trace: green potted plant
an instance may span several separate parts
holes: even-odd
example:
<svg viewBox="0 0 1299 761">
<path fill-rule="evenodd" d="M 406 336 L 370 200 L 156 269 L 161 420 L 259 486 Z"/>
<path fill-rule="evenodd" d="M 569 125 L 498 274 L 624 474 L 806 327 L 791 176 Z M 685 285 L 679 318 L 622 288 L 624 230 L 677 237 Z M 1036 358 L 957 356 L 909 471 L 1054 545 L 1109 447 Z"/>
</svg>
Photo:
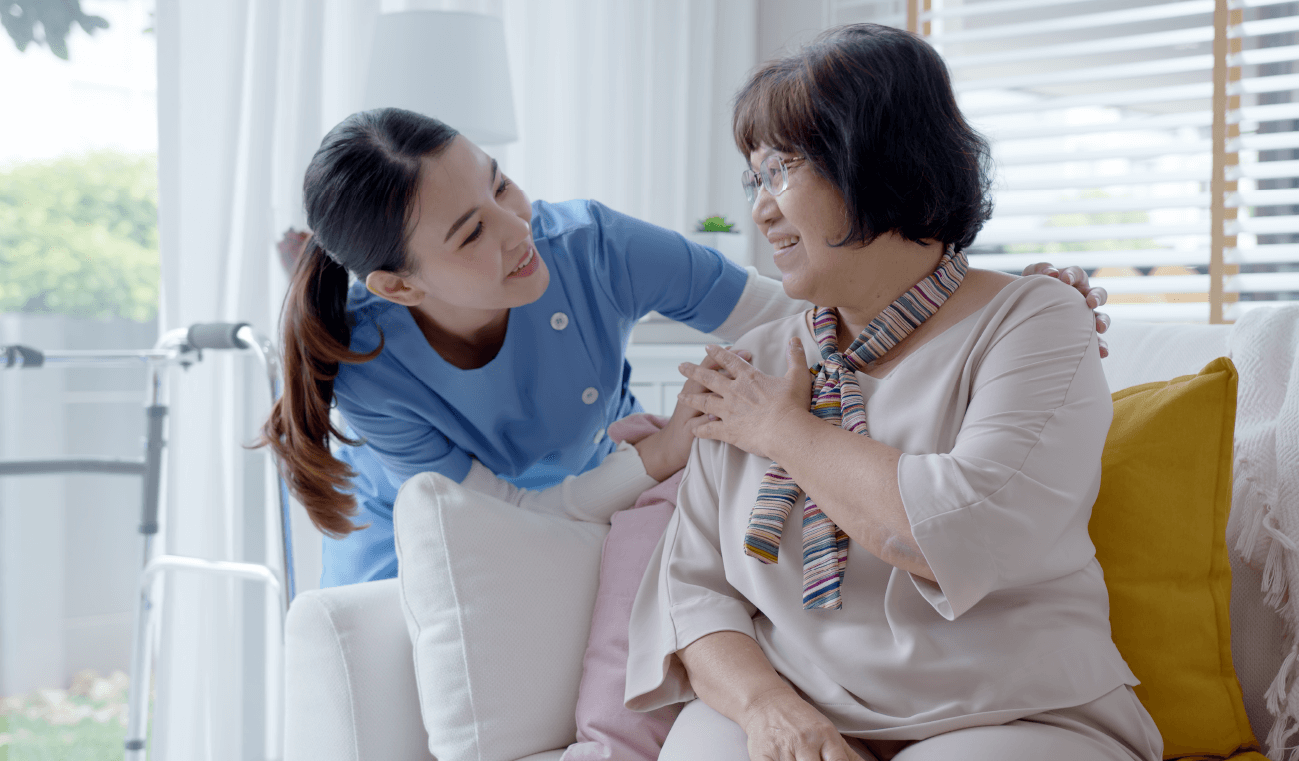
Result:
<svg viewBox="0 0 1299 761">
<path fill-rule="evenodd" d="M 689 235 L 693 241 L 717 250 L 730 259 L 741 265 L 748 265 L 752 263 L 748 245 L 747 236 L 740 232 L 736 223 L 728 221 L 722 214 L 707 217 L 697 222 L 695 228 Z"/>
</svg>

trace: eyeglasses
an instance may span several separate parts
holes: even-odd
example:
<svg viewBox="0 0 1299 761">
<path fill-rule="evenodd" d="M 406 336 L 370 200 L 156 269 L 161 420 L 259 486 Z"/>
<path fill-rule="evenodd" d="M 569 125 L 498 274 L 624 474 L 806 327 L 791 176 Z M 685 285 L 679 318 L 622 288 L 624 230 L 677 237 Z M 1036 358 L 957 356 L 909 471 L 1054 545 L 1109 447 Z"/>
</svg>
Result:
<svg viewBox="0 0 1299 761">
<path fill-rule="evenodd" d="M 778 196 L 788 188 L 788 167 L 805 159 L 798 155 L 787 160 L 775 155 L 769 155 L 760 165 L 757 173 L 751 170 L 745 170 L 742 174 L 742 184 L 746 197 L 751 204 L 756 203 L 759 184 L 766 189 L 768 193 L 774 197 Z"/>
</svg>

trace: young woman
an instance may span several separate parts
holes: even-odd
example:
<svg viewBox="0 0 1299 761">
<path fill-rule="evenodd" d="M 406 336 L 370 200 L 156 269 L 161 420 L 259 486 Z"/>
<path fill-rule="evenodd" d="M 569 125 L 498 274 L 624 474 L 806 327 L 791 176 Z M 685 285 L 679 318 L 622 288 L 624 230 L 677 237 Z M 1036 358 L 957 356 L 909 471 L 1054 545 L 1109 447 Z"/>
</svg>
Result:
<svg viewBox="0 0 1299 761">
<path fill-rule="evenodd" d="M 614 444 L 604 433 L 609 423 L 641 409 L 628 387 L 630 368 L 623 354 L 634 324 L 651 310 L 731 341 L 766 321 L 803 311 L 804 305 L 784 295 L 780 285 L 672 232 L 618 213 L 594 201 L 532 202 L 479 147 L 436 119 L 393 108 L 354 113 L 327 134 L 305 174 L 304 197 L 312 237 L 292 279 L 284 314 L 285 392 L 264 427 L 265 441 L 276 450 L 289 484 L 324 533 L 324 587 L 396 576 L 391 509 L 399 485 L 416 473 L 434 471 L 522 506 L 600 522 L 633 503 L 638 492 L 678 470 L 685 462 L 697 413 L 679 404 L 667 428 L 634 446 Z M 1081 271 L 1066 270 L 1095 307 L 1105 300 L 1102 289 L 1089 289 Z M 338 431 L 329 418 L 335 404 L 347 428 Z"/>
<path fill-rule="evenodd" d="M 688 700 L 662 748 L 661 761 L 848 761 L 861 758 L 900 761 L 1158 761 L 1163 755 L 1159 731 L 1131 688 L 1138 683 L 1111 639 L 1107 590 L 1087 529 L 1112 409 L 1088 309 L 1075 292 L 1057 282 L 969 268 L 965 251 L 988 216 L 988 144 L 963 121 L 942 58 L 918 36 L 876 25 L 852 25 L 827 32 L 797 54 L 761 67 L 740 93 L 733 118 L 736 143 L 755 169 L 748 179 L 757 229 L 774 240 L 785 293 L 820 306 L 756 329 L 735 344 L 751 352 L 752 364 L 716 346 L 707 351 L 726 373 L 686 364 L 682 371 L 710 392 L 683 392 L 683 401 L 706 415 L 680 486 L 677 508 L 639 589 L 630 624 L 627 706 L 641 711 Z"/>
</svg>

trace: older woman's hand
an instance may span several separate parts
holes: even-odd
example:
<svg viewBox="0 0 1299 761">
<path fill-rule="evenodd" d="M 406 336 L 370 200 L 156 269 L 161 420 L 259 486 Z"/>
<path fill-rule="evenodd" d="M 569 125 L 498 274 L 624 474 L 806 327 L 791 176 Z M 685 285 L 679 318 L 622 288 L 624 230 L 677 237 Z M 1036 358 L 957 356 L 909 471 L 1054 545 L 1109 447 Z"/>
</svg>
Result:
<svg viewBox="0 0 1299 761">
<path fill-rule="evenodd" d="M 658 431 L 634 444 L 649 475 L 661 482 L 685 466 L 699 425 L 707 422 L 702 413 L 679 401 L 666 425 Z M 683 393 L 702 393 L 707 389 L 701 384 L 690 380 L 683 388 Z M 703 369 L 726 372 L 713 358 L 705 358 Z M 744 360 L 750 359 L 752 354 L 742 351 L 737 354 Z"/>
<path fill-rule="evenodd" d="M 740 723 L 748 737 L 748 754 L 751 761 L 863 761 L 861 756 L 849 747 L 844 738 L 829 719 L 808 702 L 793 694 L 780 693 L 769 698 L 757 700 L 747 708 Z"/>
<path fill-rule="evenodd" d="M 1040 274 L 1057 278 L 1062 282 L 1075 288 L 1084 296 L 1088 307 L 1094 311 L 1095 329 L 1098 334 L 1102 334 L 1110 327 L 1111 320 L 1109 315 L 1095 311 L 1107 302 L 1107 291 L 1102 287 L 1091 287 L 1086 271 L 1076 266 L 1067 267 L 1061 270 L 1046 262 L 1031 264 L 1023 270 L 1022 275 Z M 1108 355 L 1108 349 L 1104 338 L 1099 338 L 1100 355 L 1103 359 Z"/>
<path fill-rule="evenodd" d="M 680 402 L 710 417 L 693 429 L 696 437 L 725 441 L 757 456 L 768 457 L 770 437 L 780 436 L 782 423 L 796 415 L 810 415 L 809 407 L 814 377 L 808 372 L 801 342 L 795 337 L 787 347 L 788 370 L 784 376 L 765 375 L 732 351 L 713 345 L 706 347 L 708 357 L 720 365 L 720 371 L 691 363 L 682 363 L 678 368 L 682 374 L 706 388 L 709 393 L 691 393 L 687 387 L 679 396 Z"/>
</svg>

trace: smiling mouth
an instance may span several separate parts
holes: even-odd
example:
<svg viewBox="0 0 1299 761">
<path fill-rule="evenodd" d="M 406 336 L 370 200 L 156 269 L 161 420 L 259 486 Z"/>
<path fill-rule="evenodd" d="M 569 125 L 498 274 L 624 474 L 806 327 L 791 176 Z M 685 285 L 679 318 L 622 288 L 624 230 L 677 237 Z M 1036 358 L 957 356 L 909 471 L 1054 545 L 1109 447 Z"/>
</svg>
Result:
<svg viewBox="0 0 1299 761">
<path fill-rule="evenodd" d="M 531 263 L 536 255 L 536 248 L 532 247 L 529 253 L 519 265 L 506 276 L 511 276 L 519 273 Z"/>
<path fill-rule="evenodd" d="M 785 252 L 791 249 L 800 242 L 801 238 L 796 236 L 794 237 L 778 241 L 774 248 L 774 253 L 779 254 Z"/>
</svg>

